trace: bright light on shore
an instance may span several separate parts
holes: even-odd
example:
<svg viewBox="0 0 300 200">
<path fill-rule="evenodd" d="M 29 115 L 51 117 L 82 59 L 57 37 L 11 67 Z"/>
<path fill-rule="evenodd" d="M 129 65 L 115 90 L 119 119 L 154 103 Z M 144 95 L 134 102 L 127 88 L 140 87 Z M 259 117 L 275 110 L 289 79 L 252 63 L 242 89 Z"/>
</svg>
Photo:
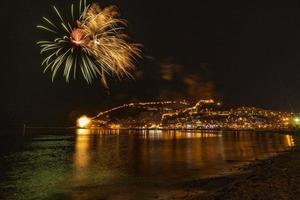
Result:
<svg viewBox="0 0 300 200">
<path fill-rule="evenodd" d="M 81 116 L 77 121 L 77 125 L 81 128 L 86 128 L 90 125 L 91 121 L 91 119 L 84 115 L 85 116 Z"/>
<path fill-rule="evenodd" d="M 300 122 L 300 118 L 299 117 L 295 117 L 294 120 L 297 124 L 298 123 Z"/>
<path fill-rule="evenodd" d="M 112 129 L 120 129 L 121 127 L 121 125 L 119 124 L 111 124 L 110 127 Z"/>
</svg>

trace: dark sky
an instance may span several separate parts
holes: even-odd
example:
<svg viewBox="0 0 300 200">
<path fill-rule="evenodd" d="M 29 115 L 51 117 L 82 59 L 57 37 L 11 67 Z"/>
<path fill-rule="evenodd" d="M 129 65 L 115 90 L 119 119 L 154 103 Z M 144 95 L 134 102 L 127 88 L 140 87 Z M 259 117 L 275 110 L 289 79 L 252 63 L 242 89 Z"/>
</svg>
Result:
<svg viewBox="0 0 300 200">
<path fill-rule="evenodd" d="M 184 98 L 192 100 L 211 97 L 219 99 L 229 106 L 239 106 L 243 105 L 282 110 L 300 112 L 300 83 L 299 79 L 300 69 L 300 6 L 298 1 L 253 1 L 249 2 L 233 1 L 193 1 L 153 0 L 149 1 L 135 0 L 98 0 L 102 6 L 113 4 L 118 6 L 123 17 L 130 22 L 127 31 L 133 40 L 143 44 L 144 57 L 137 62 L 136 80 L 115 81 L 110 79 L 110 89 L 106 90 L 97 81 L 90 86 L 79 80 L 67 84 L 59 79 L 52 84 L 49 72 L 43 75 L 40 63 L 41 59 L 36 41 L 43 38 L 43 33 L 34 27 L 40 22 L 42 16 L 49 16 L 51 12 L 50 5 L 54 4 L 60 7 L 68 6 L 72 0 L 18 0 L 12 1 L 4 0 L 1 4 L 1 33 L 2 37 L 1 60 L 1 85 L 3 89 L 1 97 L 1 115 L 11 123 L 16 124 L 24 122 L 31 124 L 47 124 L 52 125 L 69 123 L 77 116 L 84 113 L 91 115 L 104 108 L 126 102 L 153 99 L 167 99 Z"/>
</svg>

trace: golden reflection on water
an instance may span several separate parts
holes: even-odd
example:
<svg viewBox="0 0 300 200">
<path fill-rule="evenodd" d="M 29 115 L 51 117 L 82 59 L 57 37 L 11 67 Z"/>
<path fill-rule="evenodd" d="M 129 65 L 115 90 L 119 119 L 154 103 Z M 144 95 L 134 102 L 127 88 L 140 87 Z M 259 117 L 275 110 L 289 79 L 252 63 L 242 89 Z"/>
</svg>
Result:
<svg viewBox="0 0 300 200">
<path fill-rule="evenodd" d="M 295 145 L 294 138 L 290 135 L 285 135 L 286 140 L 286 144 L 290 147 L 294 147 Z"/>
<path fill-rule="evenodd" d="M 128 173 L 133 173 L 139 176 L 158 176 L 173 177 L 182 174 L 213 174 L 223 168 L 234 163 L 247 162 L 257 159 L 263 159 L 277 154 L 278 152 L 287 150 L 296 145 L 292 135 L 272 133 L 240 132 L 214 132 L 192 131 L 167 131 L 163 130 L 137 131 L 129 131 L 125 132 L 121 130 L 101 130 L 77 129 L 74 159 L 74 163 L 77 169 L 83 169 L 89 166 L 100 165 L 112 169 L 116 166 L 120 169 L 124 170 Z"/>
<path fill-rule="evenodd" d="M 89 159 L 89 153 L 90 155 L 89 148 L 89 143 L 90 139 L 89 134 L 90 136 L 91 132 L 89 129 L 77 129 L 76 132 L 76 138 L 75 149 L 75 153 L 74 160 L 76 168 L 80 169 L 85 167 L 88 165 Z"/>
<path fill-rule="evenodd" d="M 220 137 L 221 135 L 221 134 L 217 132 L 213 133 L 196 131 L 169 131 L 155 130 L 151 130 L 147 131 L 145 130 L 143 131 L 142 131 L 141 135 L 144 139 L 159 140 L 169 140 L 176 139 L 199 138 L 216 137 Z"/>
<path fill-rule="evenodd" d="M 91 134 L 91 130 L 89 129 L 77 129 L 76 132 L 77 135 L 87 135 Z"/>
</svg>

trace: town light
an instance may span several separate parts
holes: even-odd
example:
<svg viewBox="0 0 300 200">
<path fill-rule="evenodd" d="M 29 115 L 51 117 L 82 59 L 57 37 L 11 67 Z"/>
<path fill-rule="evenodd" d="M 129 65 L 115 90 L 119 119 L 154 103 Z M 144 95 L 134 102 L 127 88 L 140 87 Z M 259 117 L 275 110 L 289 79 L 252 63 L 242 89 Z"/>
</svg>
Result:
<svg viewBox="0 0 300 200">
<path fill-rule="evenodd" d="M 77 121 L 77 125 L 81 128 L 86 128 L 90 125 L 91 121 L 91 119 L 84 115 L 85 116 L 81 116 Z"/>
<path fill-rule="evenodd" d="M 119 124 L 111 124 L 110 127 L 112 129 L 120 129 L 121 127 L 121 125 Z"/>
<path fill-rule="evenodd" d="M 294 122 L 296 123 L 300 123 L 300 117 L 294 117 Z"/>
</svg>

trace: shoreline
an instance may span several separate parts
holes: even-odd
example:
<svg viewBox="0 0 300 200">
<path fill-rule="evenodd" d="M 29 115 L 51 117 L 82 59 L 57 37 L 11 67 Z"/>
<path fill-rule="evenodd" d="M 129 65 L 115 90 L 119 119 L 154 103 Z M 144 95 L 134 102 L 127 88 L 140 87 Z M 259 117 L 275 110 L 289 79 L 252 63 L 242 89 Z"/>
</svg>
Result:
<svg viewBox="0 0 300 200">
<path fill-rule="evenodd" d="M 280 128 L 240 128 L 242 129 L 236 128 L 171 128 L 167 127 L 157 128 L 151 128 L 131 127 L 110 128 L 106 127 L 84 127 L 86 128 L 75 126 L 47 126 L 37 125 L 37 126 L 25 124 L 18 124 L 20 125 L 4 126 L 0 127 L 0 130 L 19 129 L 24 129 L 22 128 L 29 129 L 55 129 L 62 130 L 71 129 L 75 130 L 78 129 L 99 130 L 150 130 L 154 130 L 161 131 L 165 130 L 184 131 L 250 131 L 263 132 L 267 131 L 272 132 L 300 132 L 300 127 Z"/>
<path fill-rule="evenodd" d="M 16 137 L 20 136 L 24 137 L 34 135 L 37 133 L 40 134 L 48 134 L 52 135 L 52 134 L 56 135 L 63 134 L 67 133 L 71 135 L 76 135 L 76 130 L 90 130 L 89 134 L 94 135 L 100 134 L 98 131 L 105 131 L 102 133 L 109 134 L 114 134 L 120 131 L 124 131 L 128 132 L 133 131 L 146 131 L 150 133 L 151 131 L 166 132 L 173 132 L 177 131 L 184 132 L 207 132 L 205 133 L 214 132 L 224 133 L 229 132 L 250 132 L 265 133 L 267 132 L 275 134 L 286 134 L 295 136 L 300 135 L 300 130 L 273 130 L 275 129 L 262 130 L 244 129 L 240 130 L 236 129 L 143 129 L 131 128 L 111 129 L 89 128 L 80 128 L 72 126 L 67 127 L 53 127 L 33 126 L 28 126 L 24 127 L 1 127 L 0 130 L 1 130 L 0 137 Z"/>
<path fill-rule="evenodd" d="M 300 167 L 300 148 L 295 147 L 295 148 L 288 151 L 281 152 L 277 156 L 269 158 L 265 160 L 258 160 L 240 167 L 237 169 L 233 169 L 231 173 L 220 176 L 218 176 L 202 179 L 194 180 L 183 184 L 182 186 L 186 192 L 185 198 L 177 198 L 182 199 L 194 200 L 198 199 L 205 200 L 240 200 L 261 199 L 263 200 L 300 199 L 300 173 L 299 175 Z"/>
</svg>

